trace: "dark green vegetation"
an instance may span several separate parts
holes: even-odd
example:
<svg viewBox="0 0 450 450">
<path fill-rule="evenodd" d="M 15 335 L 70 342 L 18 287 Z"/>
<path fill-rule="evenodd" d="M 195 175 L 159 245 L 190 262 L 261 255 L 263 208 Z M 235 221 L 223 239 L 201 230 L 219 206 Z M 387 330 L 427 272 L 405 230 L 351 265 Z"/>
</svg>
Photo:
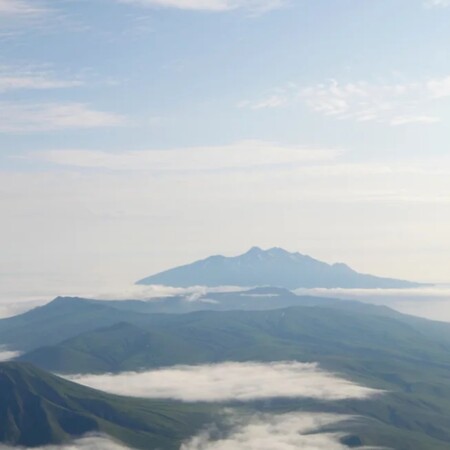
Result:
<svg viewBox="0 0 450 450">
<path fill-rule="evenodd" d="M 52 443 L 57 444 L 65 442 L 74 436 L 79 436 L 89 432 L 103 432 L 135 448 L 148 449 L 157 448 L 178 450 L 181 442 L 192 435 L 204 424 L 214 420 L 214 407 L 200 405 L 189 405 L 167 401 L 154 401 L 128 398 L 111 395 L 75 384 L 23 363 L 0 363 L 0 442 L 31 447 Z"/>
<path fill-rule="evenodd" d="M 220 303 L 203 303 L 203 307 L 223 309 L 222 301 L 237 306 L 241 303 L 261 301 L 265 308 L 281 306 L 290 301 L 298 306 L 257 311 L 234 310 L 228 311 L 199 311 L 187 314 L 154 314 L 154 304 L 136 301 L 120 302 L 101 302 L 77 299 L 58 299 L 46 306 L 17 317 L 0 321 L 0 343 L 18 342 L 21 349 L 30 350 L 19 359 L 53 371 L 71 373 L 133 370 L 184 363 L 191 364 L 227 361 L 270 361 L 291 360 L 319 362 L 323 368 L 334 371 L 362 384 L 388 391 L 385 395 L 370 400 L 337 402 L 329 404 L 281 400 L 253 404 L 255 408 L 278 412 L 293 411 L 301 409 L 356 414 L 369 419 L 356 426 L 348 426 L 354 441 L 369 445 L 382 445 L 401 450 L 437 450 L 450 449 L 450 325 L 407 316 L 383 307 L 329 299 L 295 298 L 289 292 L 268 289 L 244 293 L 225 294 L 221 301 L 217 293 L 213 300 Z M 168 299 L 175 311 L 175 303 L 183 300 Z"/>
<path fill-rule="evenodd" d="M 290 253 L 280 248 L 273 248 L 267 251 L 254 247 L 244 254 L 236 257 L 213 256 L 190 264 L 174 268 L 142 279 L 136 284 L 153 285 L 162 285 L 178 287 L 201 286 L 277 286 L 289 289 L 308 288 L 404 288 L 418 287 L 419 283 L 380 277 L 358 273 L 346 265 L 341 263 L 330 265 L 299 253 Z"/>
<path fill-rule="evenodd" d="M 281 413 L 303 410 L 314 412 L 365 412 L 365 408 L 358 409 L 350 402 L 329 403 L 297 400 L 277 400 L 247 404 L 209 405 L 137 399 L 112 395 L 78 385 L 50 374 L 25 363 L 0 363 L 0 443 L 33 447 L 50 443 L 61 444 L 86 433 L 99 432 L 106 434 L 136 449 L 179 449 L 181 442 L 212 424 L 222 433 L 227 433 L 227 426 L 220 413 L 224 406 L 232 407 L 234 411 L 246 414 L 257 411 Z M 399 429 L 376 419 L 363 419 L 328 427 L 322 431 L 346 433 L 342 441 L 354 447 L 373 444 L 394 443 L 398 449 L 445 449 L 439 442 L 416 433 Z"/>
<path fill-rule="evenodd" d="M 322 299 L 314 297 L 297 296 L 289 291 L 283 289 L 267 288 L 260 288 L 249 291 L 237 293 L 222 293 L 210 294 L 192 301 L 180 296 L 144 301 L 135 300 L 121 301 L 100 301 L 77 298 L 69 298 L 59 297 L 50 303 L 15 317 L 0 320 L 0 343 L 11 346 L 18 350 L 29 350 L 44 345 L 51 345 L 84 332 L 126 321 L 132 323 L 140 323 L 144 320 L 141 314 L 160 313 L 183 313 L 206 310 L 256 310 L 275 309 L 297 305 L 309 305 L 335 303 L 334 299 Z"/>
</svg>

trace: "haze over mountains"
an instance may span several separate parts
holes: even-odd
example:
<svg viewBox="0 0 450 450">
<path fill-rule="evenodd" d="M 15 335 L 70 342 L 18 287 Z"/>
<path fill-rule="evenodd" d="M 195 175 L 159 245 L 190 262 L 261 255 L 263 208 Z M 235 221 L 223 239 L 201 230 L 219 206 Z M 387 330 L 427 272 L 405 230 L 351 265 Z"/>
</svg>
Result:
<svg viewBox="0 0 450 450">
<path fill-rule="evenodd" d="M 137 284 L 148 285 L 161 285 L 177 287 L 204 286 L 212 287 L 225 286 L 240 286 L 244 287 L 261 286 L 275 286 L 289 289 L 306 288 L 378 288 L 382 289 L 393 288 L 412 288 L 421 286 L 421 284 L 404 280 L 380 277 L 359 273 L 343 263 L 329 264 L 299 253 L 292 253 L 280 248 L 272 248 L 268 250 L 263 250 L 258 247 L 253 247 L 247 252 L 236 257 L 214 256 L 155 274 L 138 281 Z"/>
<path fill-rule="evenodd" d="M 102 431 L 135 448 L 180 448 L 180 441 L 196 433 L 199 426 L 211 423 L 211 415 L 226 405 L 213 403 L 206 410 L 199 404 L 178 404 L 168 400 L 152 402 L 122 398 L 78 387 L 45 373 L 42 369 L 65 374 L 97 373 L 111 384 L 110 373 L 136 372 L 145 382 L 145 371 L 172 367 L 180 373 L 178 388 L 193 391 L 180 365 L 195 367 L 232 361 L 245 364 L 257 361 L 269 364 L 284 361 L 319 364 L 321 368 L 365 387 L 385 391 L 380 397 L 363 399 L 347 399 L 336 402 L 276 398 L 239 404 L 232 400 L 227 405 L 266 414 L 276 415 L 295 412 L 309 414 L 320 413 L 359 416 L 357 423 L 341 425 L 333 431 L 342 431 L 353 446 L 381 446 L 401 450 L 445 450 L 450 442 L 448 426 L 450 418 L 449 394 L 450 326 L 401 314 L 384 307 L 334 299 L 301 297 L 280 289 L 265 288 L 254 290 L 214 295 L 210 298 L 184 300 L 186 304 L 220 309 L 173 313 L 183 300 L 169 297 L 172 314 L 155 313 L 153 301 L 98 301 L 85 299 L 59 298 L 45 306 L 16 317 L 0 321 L 0 340 L 11 348 L 26 352 L 13 363 L 0 364 L 0 395 L 7 426 L 0 438 L 3 442 L 32 445 L 64 442 L 81 431 Z M 43 433 L 35 435 L 29 423 L 42 423 Z M 138 380 L 131 373 L 126 379 L 135 390 Z M 146 389 L 154 397 L 157 385 L 150 383 Z M 265 306 L 259 310 L 251 309 L 259 300 Z M 161 308 L 164 302 L 156 299 L 156 307 Z M 225 369 L 221 377 L 231 376 Z M 158 389 L 168 390 L 166 383 Z M 247 311 L 240 308 L 243 301 Z"/>
<path fill-rule="evenodd" d="M 173 286 L 255 285 L 250 289 L 215 292 L 202 291 L 146 300 L 100 300 L 72 297 L 58 297 L 49 303 L 20 315 L 0 320 L 0 343 L 15 362 L 0 364 L 0 421 L 6 424 L 0 433 L 0 441 L 10 445 L 60 445 L 91 432 L 98 432 L 138 449 L 208 450 L 223 440 L 231 439 L 235 448 L 244 448 L 237 437 L 257 426 L 263 434 L 275 424 L 296 423 L 287 435 L 295 437 L 297 448 L 317 440 L 330 449 L 383 447 L 399 450 L 446 450 L 450 442 L 450 433 L 447 426 L 450 417 L 448 372 L 450 356 L 450 325 L 404 315 L 385 307 L 346 300 L 297 294 L 282 286 L 311 287 L 379 287 L 413 288 L 417 283 L 360 274 L 343 264 L 330 265 L 306 256 L 276 248 L 265 251 L 255 247 L 243 255 L 233 258 L 216 256 L 145 279 L 141 283 L 161 283 L 161 277 Z M 330 417 L 307 438 L 301 432 L 306 417 L 323 417 Z M 247 380 L 246 392 L 265 393 L 265 397 L 243 397 L 237 379 Z M 288 382 L 281 381 L 280 366 L 285 372 L 304 368 Z M 101 392 L 55 377 L 51 372 L 105 391 Z M 222 415 L 231 407 L 236 415 L 232 426 Z M 347 387 L 371 394 L 351 397 L 345 394 Z M 283 440 L 282 432 L 269 437 L 275 449 Z M 207 436 L 208 443 L 199 447 L 195 436 Z M 205 400 L 206 383 L 197 380 L 209 380 L 209 400 Z M 332 398 L 324 394 L 333 386 Z M 321 376 L 329 377 L 322 383 L 315 378 Z M 139 398 L 118 397 L 115 393 Z M 318 387 L 317 396 L 310 389 Z M 256 384 L 266 388 L 254 390 Z M 219 397 L 217 383 L 222 386 Z M 204 430 L 216 430 L 210 435 Z"/>
</svg>

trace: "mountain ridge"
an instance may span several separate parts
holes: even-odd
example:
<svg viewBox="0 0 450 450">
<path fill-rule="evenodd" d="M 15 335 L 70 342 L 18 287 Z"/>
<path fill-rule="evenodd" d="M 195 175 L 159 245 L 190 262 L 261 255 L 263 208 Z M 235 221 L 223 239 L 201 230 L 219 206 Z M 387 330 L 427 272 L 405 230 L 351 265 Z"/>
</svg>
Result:
<svg viewBox="0 0 450 450">
<path fill-rule="evenodd" d="M 254 247 L 239 256 L 228 257 L 221 255 L 215 255 L 184 265 L 172 268 L 144 278 L 137 281 L 137 285 L 161 285 L 185 288 L 195 286 L 217 287 L 222 286 L 237 286 L 241 287 L 272 286 L 289 289 L 308 288 L 378 288 L 382 289 L 393 288 L 403 289 L 424 286 L 424 284 L 398 279 L 382 277 L 357 272 L 346 264 L 341 262 L 329 264 L 298 252 L 292 253 L 276 246 L 265 251 L 259 247 Z"/>
</svg>

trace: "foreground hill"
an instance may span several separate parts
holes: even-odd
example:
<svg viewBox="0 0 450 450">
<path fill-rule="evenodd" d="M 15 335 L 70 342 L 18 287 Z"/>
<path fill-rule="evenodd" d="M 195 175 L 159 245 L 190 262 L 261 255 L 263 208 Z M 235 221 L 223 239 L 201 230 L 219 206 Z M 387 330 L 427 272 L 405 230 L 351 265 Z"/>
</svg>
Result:
<svg viewBox="0 0 450 450">
<path fill-rule="evenodd" d="M 236 257 L 213 256 L 190 264 L 174 268 L 142 279 L 136 284 L 151 285 L 163 285 L 177 287 L 204 286 L 214 287 L 219 286 L 277 286 L 289 289 L 306 288 L 405 288 L 418 287 L 418 283 L 388 278 L 384 278 L 358 273 L 346 265 L 341 263 L 330 265 L 299 253 L 290 253 L 280 248 L 273 248 L 267 251 L 254 247 L 244 254 Z"/>
<path fill-rule="evenodd" d="M 180 404 L 181 403 L 132 399 L 108 394 L 81 386 L 52 375 L 27 364 L 13 363 L 0 363 L 0 442 L 15 445 L 31 447 L 50 444 L 59 444 L 89 432 L 103 432 L 135 448 L 149 449 L 160 448 L 178 450 L 181 442 L 192 435 L 204 424 L 212 420 L 213 408 L 208 406 Z"/>
<path fill-rule="evenodd" d="M 50 374 L 24 363 L 0 363 L 0 443 L 30 447 L 52 444 L 58 446 L 91 432 L 105 434 L 135 449 L 155 450 L 159 449 L 178 450 L 182 442 L 214 424 L 218 436 L 225 436 L 230 426 L 220 413 L 225 405 L 237 412 L 241 410 L 245 414 L 260 411 L 273 414 L 298 411 L 363 414 L 369 412 L 368 416 L 361 416 L 358 420 L 327 427 L 327 432 L 338 432 L 343 443 L 352 447 L 393 444 L 397 450 L 443 450 L 447 448 L 440 440 L 431 438 L 412 429 L 403 430 L 393 424 L 388 424 L 377 418 L 377 411 L 392 410 L 391 406 L 383 402 L 379 405 L 373 404 L 370 411 L 370 401 L 361 402 L 317 402 L 311 401 L 274 399 L 270 401 L 241 404 L 232 402 L 227 405 L 182 404 L 177 402 L 136 399 L 112 395 L 78 385 Z"/>
</svg>

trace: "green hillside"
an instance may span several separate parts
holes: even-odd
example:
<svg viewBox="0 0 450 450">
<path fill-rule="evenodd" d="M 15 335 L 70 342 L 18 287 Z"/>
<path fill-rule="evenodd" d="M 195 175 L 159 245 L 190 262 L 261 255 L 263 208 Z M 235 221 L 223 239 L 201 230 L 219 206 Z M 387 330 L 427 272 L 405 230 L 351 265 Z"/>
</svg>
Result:
<svg viewBox="0 0 450 450">
<path fill-rule="evenodd" d="M 297 411 L 357 414 L 359 418 L 339 424 L 327 427 L 321 431 L 338 432 L 342 437 L 342 441 L 351 447 L 388 445 L 398 450 L 443 450 L 448 448 L 448 444 L 439 439 L 428 436 L 413 426 L 407 429 L 395 423 L 395 416 L 405 412 L 395 410 L 397 399 L 390 401 L 377 399 L 368 401 L 322 402 L 303 400 L 290 400 L 274 399 L 270 401 L 247 403 L 229 403 L 225 405 L 186 404 L 177 402 L 136 399 L 112 395 L 78 385 L 45 372 L 26 363 L 0 363 L 0 442 L 11 445 L 34 447 L 49 444 L 61 444 L 90 432 L 101 432 L 133 448 L 150 450 L 163 449 L 179 450 L 181 442 L 214 423 L 219 436 L 226 436 L 229 425 L 222 418 L 221 412 L 224 406 L 246 414 L 260 412 L 276 414 Z M 439 429 L 442 425 L 438 423 L 434 429 Z M 409 420 L 405 413 L 403 421 Z"/>
<path fill-rule="evenodd" d="M 217 312 L 207 311 L 182 315 L 141 315 L 139 323 L 123 323 L 82 334 L 54 346 L 41 348 L 24 355 L 20 358 L 56 372 L 96 372 L 132 370 L 178 364 L 193 364 L 226 361 L 260 361 L 293 360 L 318 362 L 325 368 L 368 386 L 389 391 L 387 395 L 372 401 L 360 402 L 344 402 L 330 407 L 332 411 L 357 414 L 375 419 L 385 427 L 391 427 L 398 433 L 418 434 L 414 439 L 416 446 L 396 447 L 412 449 L 448 447 L 450 443 L 450 380 L 450 353 L 446 339 L 440 341 L 434 334 L 427 331 L 429 324 L 394 312 L 384 308 L 346 303 L 342 306 L 298 307 L 269 311 L 239 311 Z M 392 432 L 388 432 L 386 442 L 381 439 L 383 433 L 379 432 L 373 438 L 375 443 L 386 445 L 392 437 Z M 366 430 L 365 439 L 377 428 L 372 426 Z M 436 440 L 432 447 L 428 447 L 428 439 Z M 425 443 L 418 447 L 421 440 Z"/>
<path fill-rule="evenodd" d="M 159 313 L 179 314 L 207 310 L 257 310 L 276 309 L 296 305 L 308 305 L 334 303 L 334 299 L 324 299 L 312 297 L 298 296 L 285 289 L 265 288 L 241 292 L 208 294 L 205 298 L 201 298 L 196 301 L 189 301 L 185 298 L 177 296 L 146 301 L 135 300 L 105 301 L 68 297 L 59 297 L 47 304 L 17 316 L 0 320 L 0 344 L 9 346 L 17 350 L 27 351 L 45 345 L 52 345 L 86 331 L 91 331 L 101 327 L 110 326 L 122 321 L 137 323 L 142 323 L 144 315 Z"/>
<path fill-rule="evenodd" d="M 24 363 L 0 363 L 0 442 L 30 447 L 62 443 L 89 432 L 102 432 L 135 448 L 149 449 L 160 448 L 178 450 L 181 442 L 195 433 L 204 424 L 213 421 L 214 407 L 199 405 L 189 405 L 167 401 L 155 401 L 125 398 L 104 393 L 69 382 Z"/>
<path fill-rule="evenodd" d="M 196 364 L 229 361 L 271 361 L 290 360 L 319 362 L 322 367 L 365 385 L 385 390 L 389 393 L 375 400 L 360 402 L 341 402 L 327 406 L 327 410 L 360 415 L 373 420 L 357 437 L 367 444 L 387 445 L 395 441 L 395 448 L 412 450 L 448 448 L 450 444 L 450 337 L 450 325 L 402 315 L 387 308 L 353 302 L 323 299 L 317 301 L 305 300 L 303 306 L 255 311 L 202 311 L 186 314 L 152 314 L 145 311 L 145 302 L 105 302 L 61 298 L 45 306 L 16 317 L 0 321 L 0 343 L 18 342 L 17 348 L 30 349 L 19 358 L 51 371 L 65 373 L 116 372 L 182 364 Z M 114 436 L 121 436 L 117 431 L 108 432 L 108 426 L 94 418 L 96 426 Z M 306 404 L 281 403 L 289 410 L 302 410 Z M 263 297 L 265 302 L 276 302 L 280 297 Z M 308 408 L 322 411 L 324 406 L 309 404 Z M 64 436 L 64 428 L 51 438 Z M 182 406 L 165 402 L 178 411 Z M 234 295 L 227 294 L 236 303 L 241 300 Z M 92 414 L 91 405 L 81 414 Z M 413 437 L 414 445 L 405 434 Z"/>
<path fill-rule="evenodd" d="M 182 297 L 172 297 L 147 301 L 134 300 L 112 301 L 104 301 L 66 297 L 59 297 L 50 303 L 17 316 L 0 320 L 0 345 L 10 346 L 11 350 L 28 351 L 44 346 L 51 346 L 86 332 L 93 331 L 103 327 L 109 327 L 121 322 L 126 322 L 147 328 L 153 325 L 177 323 L 178 318 L 167 317 L 167 313 L 181 315 L 192 312 L 215 311 L 219 312 L 236 311 L 268 311 L 295 306 L 300 307 L 317 307 L 349 312 L 353 314 L 365 314 L 393 318 L 410 326 L 429 337 L 433 337 L 443 345 L 450 347 L 450 325 L 407 316 L 395 312 L 389 308 L 365 304 L 354 301 L 343 301 L 335 299 L 303 296 L 298 296 L 284 289 L 274 288 L 259 288 L 248 291 L 208 294 L 192 302 Z"/>
</svg>

